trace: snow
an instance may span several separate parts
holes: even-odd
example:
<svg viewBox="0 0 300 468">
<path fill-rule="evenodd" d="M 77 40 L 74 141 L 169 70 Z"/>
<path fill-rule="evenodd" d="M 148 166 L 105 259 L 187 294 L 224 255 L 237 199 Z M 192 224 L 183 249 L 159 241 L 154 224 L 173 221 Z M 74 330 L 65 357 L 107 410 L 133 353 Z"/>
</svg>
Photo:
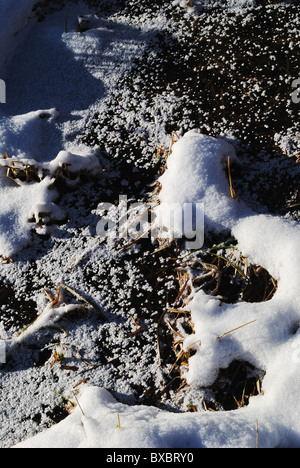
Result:
<svg viewBox="0 0 300 468">
<path fill-rule="evenodd" d="M 16 46 L 15 37 L 27 24 L 28 18 L 30 17 L 32 8 L 35 3 L 35 0 L 16 0 L 14 3 L 14 8 L 12 9 L 11 1 L 2 1 L 0 7 L 0 70 L 2 71 L 7 62 L 10 60 Z"/>
<path fill-rule="evenodd" d="M 69 418 L 58 425 L 39 435 L 16 446 L 16 448 L 149 448 L 169 449 L 180 448 L 188 449 L 198 447 L 216 448 L 225 447 L 239 448 L 246 447 L 255 447 L 256 435 L 256 429 L 255 414 L 247 415 L 242 411 L 238 414 L 230 414 L 220 415 L 204 414 L 200 417 L 189 413 L 177 415 L 146 406 L 131 407 L 118 403 L 106 390 L 93 387 L 86 387 L 79 399 L 81 410 L 78 406 Z M 260 434 L 265 447 L 280 440 L 280 431 L 273 431 L 271 420 L 264 423 L 260 429 Z M 118 428 L 117 414 L 119 413 L 121 428 Z"/>
<path fill-rule="evenodd" d="M 7 257 L 11 257 L 15 253 L 27 244 L 30 239 L 31 226 L 29 220 L 34 218 L 38 222 L 40 218 L 40 213 L 47 213 L 48 216 L 58 221 L 63 219 L 65 215 L 62 209 L 54 204 L 57 195 L 55 191 L 50 191 L 51 180 L 48 176 L 41 183 L 18 187 L 1 187 L 1 201 L 2 205 L 0 218 L 3 231 L 1 232 L 0 241 L 0 246 L 1 254 Z"/>
<path fill-rule="evenodd" d="M 162 188 L 159 195 L 160 204 L 156 211 L 158 227 L 165 227 L 171 230 L 169 208 L 172 203 L 178 203 L 182 206 L 189 203 L 198 203 L 204 205 L 204 221 L 207 229 L 221 230 L 230 229 L 237 218 L 244 216 L 249 212 L 243 203 L 238 203 L 229 196 L 225 170 L 229 156 L 233 163 L 237 160 L 234 148 L 231 144 L 221 138 L 217 139 L 212 137 L 200 134 L 196 130 L 192 130 L 183 136 L 172 148 L 172 152 L 167 161 L 167 170 L 159 179 Z M 180 219 L 175 219 L 174 226 L 180 225 Z M 179 212 L 179 218 L 182 218 L 183 214 Z"/>
<path fill-rule="evenodd" d="M 187 133 L 179 142 L 175 143 L 172 154 L 167 162 L 168 168 L 160 179 L 162 187 L 160 194 L 161 205 L 159 209 L 164 211 L 164 205 L 173 202 L 183 203 L 204 200 L 205 205 L 206 225 L 218 230 L 223 227 L 230 228 L 232 233 L 238 241 L 238 248 L 255 264 L 263 265 L 278 281 L 278 290 L 270 301 L 260 304 L 251 304 L 243 302 L 233 306 L 221 304 L 220 300 L 208 296 L 202 291 L 198 292 L 189 306 L 192 312 L 192 319 L 195 326 L 195 334 L 187 338 L 184 345 L 186 349 L 194 343 L 196 354 L 190 358 L 189 367 L 186 373 L 187 382 L 192 386 L 200 382 L 205 386 L 212 385 L 217 376 L 219 368 L 226 368 L 234 358 L 246 359 L 267 373 L 264 380 L 265 396 L 257 398 L 258 402 L 251 402 L 245 412 L 256 414 L 259 420 L 268 406 L 267 418 L 280 420 L 282 425 L 288 427 L 292 423 L 296 433 L 299 431 L 294 409 L 289 399 L 281 401 L 284 394 L 295 398 L 299 384 L 299 375 L 297 371 L 298 360 L 296 354 L 299 344 L 299 333 L 294 334 L 294 329 L 298 327 L 300 316 L 298 296 L 298 286 L 300 274 L 300 259 L 298 246 L 300 239 L 300 227 L 298 222 L 271 216 L 255 214 L 237 200 L 231 198 L 229 188 L 224 169 L 224 159 L 229 154 L 234 156 L 234 150 L 228 144 L 192 131 Z M 217 337 L 244 324 L 249 324 L 223 338 Z"/>
<path fill-rule="evenodd" d="M 269 301 L 257 303 L 239 301 L 235 304 L 226 304 L 217 296 L 210 296 L 201 290 L 196 292 L 188 306 L 195 333 L 184 337 L 183 348 L 195 351 L 182 375 L 192 390 L 210 386 L 215 382 L 220 368 L 227 368 L 233 360 L 245 360 L 263 373 L 263 393 L 250 398 L 249 405 L 234 411 L 173 412 L 153 406 L 138 405 L 122 402 L 102 385 L 81 384 L 79 392 L 69 396 L 77 405 L 64 420 L 37 434 L 26 426 L 24 441 L 13 446 L 17 448 L 237 448 L 258 446 L 266 448 L 300 446 L 300 422 L 297 408 L 300 384 L 300 327 L 299 291 L 300 269 L 300 224 L 288 217 L 257 213 L 244 202 L 231 197 L 226 169 L 229 155 L 231 163 L 240 164 L 236 153 L 233 139 L 205 135 L 194 129 L 184 133 L 173 146 L 165 171 L 160 178 L 159 204 L 155 209 L 156 227 L 167 230 L 171 238 L 180 234 L 184 204 L 197 203 L 204 209 L 204 229 L 218 233 L 229 232 L 237 239 L 237 248 L 254 264 L 263 266 L 278 282 L 277 291 Z M 68 11 L 68 26 L 65 32 L 66 10 L 53 14 L 42 23 L 31 21 L 25 38 L 22 31 L 26 27 L 34 1 L 15 1 L 13 10 L 9 0 L 3 1 L 0 6 L 0 70 L 4 70 L 8 88 L 7 104 L 1 108 L 0 131 L 0 152 L 9 156 L 1 161 L 0 184 L 0 256 L 12 258 L 30 245 L 34 228 L 39 234 L 51 234 L 51 224 L 65 220 L 66 213 L 54 184 L 57 174 L 65 167 L 75 178 L 64 177 L 64 183 L 76 191 L 81 183 L 80 175 L 106 178 L 100 149 L 87 147 L 76 139 L 91 114 L 101 106 L 101 100 L 116 84 L 121 74 L 144 49 L 144 36 L 124 23 L 110 22 L 89 12 L 83 3 Z M 88 226 L 81 226 L 87 245 L 82 245 L 75 236 L 73 224 L 67 234 L 59 231 L 62 248 L 37 260 L 36 269 L 44 270 L 51 279 L 61 280 L 74 268 L 72 280 L 84 287 L 84 273 L 74 269 L 88 253 L 104 269 L 108 267 L 107 260 L 115 260 L 113 252 L 99 250 L 99 239 L 90 235 Z M 61 318 L 78 310 L 77 304 L 46 304 L 38 295 L 38 303 L 43 311 L 22 334 L 7 335 L 0 321 L 1 344 L 7 343 L 7 360 L 24 341 L 34 339 L 43 328 L 55 327 Z M 101 341 L 102 335 L 88 323 L 76 331 L 68 343 L 69 359 L 74 358 L 70 347 L 81 348 L 83 341 L 92 356 L 96 356 L 93 339 Z M 40 176 L 40 181 L 23 182 L 6 178 L 7 167 L 23 167 L 34 166 Z M 4 389 L 10 384 L 8 399 L 11 405 L 22 390 L 22 372 L 26 372 L 27 363 L 15 376 L 2 375 Z M 83 36 L 76 31 L 77 19 L 83 12 L 91 27 Z M 126 341 L 121 325 L 117 323 L 110 336 L 112 341 Z M 38 410 L 29 392 L 22 396 L 32 415 Z M 130 270 L 127 285 L 129 291 L 136 282 L 139 272 Z M 74 240 L 72 256 L 64 244 L 73 234 Z M 242 0 L 228 3 L 235 8 L 244 8 L 248 2 Z M 116 393 L 127 396 L 129 384 L 123 383 Z M 109 268 L 111 277 L 115 278 L 121 268 L 112 264 Z M 181 206 L 174 219 L 170 215 L 170 206 Z M 118 288 L 119 282 L 108 284 L 112 291 L 109 300 L 113 303 L 114 288 Z M 126 299 L 126 292 L 119 291 L 119 307 Z M 34 387 L 35 369 L 26 374 Z M 145 20 L 145 30 L 148 35 L 153 25 Z M 22 101 L 14 92 L 22 86 Z M 133 308 L 130 313 L 139 323 L 139 316 Z M 8 61 L 8 51 L 14 51 L 14 60 Z M 198 234 L 203 239 L 202 217 Z M 144 356 L 137 357 L 142 368 Z M 103 299 L 100 293 L 96 297 L 100 304 Z M 182 3 L 176 0 L 173 5 L 178 8 Z M 58 257 L 61 266 L 53 266 Z M 3 442 L 7 447 L 12 441 L 8 439 Z M 21 37 L 24 41 L 24 48 L 19 46 Z M 165 19 L 161 19 L 161 28 L 165 27 Z M 48 256 L 49 263 L 41 266 Z M 153 291 L 149 284 L 144 290 Z M 46 59 L 41 63 L 39 53 Z"/>
<path fill-rule="evenodd" d="M 160 181 L 162 185 L 162 200 L 183 202 L 193 200 L 195 195 L 210 200 L 212 192 L 218 195 L 219 202 L 216 208 L 206 202 L 205 212 L 209 219 L 229 226 L 239 242 L 239 248 L 253 261 L 266 267 L 278 281 L 278 291 L 270 301 L 261 304 L 241 302 L 233 306 L 222 304 L 218 298 L 210 298 L 202 291 L 196 293 L 190 307 L 195 333 L 184 341 L 185 348 L 192 346 L 197 352 L 191 357 L 186 374 L 187 383 L 192 387 L 200 382 L 204 386 L 212 385 L 216 378 L 219 368 L 226 368 L 234 358 L 248 360 L 266 373 L 264 380 L 264 394 L 253 398 L 247 407 L 229 414 L 171 414 L 153 407 L 136 406 L 132 407 L 117 403 L 106 390 L 93 387 L 85 387 L 79 400 L 80 406 L 64 421 L 47 431 L 18 445 L 20 447 L 97 447 L 140 448 L 239 447 L 255 447 L 257 420 L 259 425 L 259 440 L 263 447 L 274 447 L 288 439 L 289 443 L 300 444 L 300 422 L 294 404 L 297 399 L 300 380 L 298 370 L 299 360 L 300 334 L 292 331 L 298 325 L 300 318 L 298 291 L 300 260 L 299 256 L 300 226 L 296 222 L 266 215 L 249 214 L 247 209 L 243 212 L 238 201 L 229 198 L 222 169 L 222 156 L 233 150 L 227 144 L 192 131 L 187 133 L 175 146 L 168 167 Z M 180 193 L 173 188 L 177 186 L 176 173 L 180 178 Z M 117 412 L 121 419 L 121 428 L 116 428 Z M 236 330 L 226 336 L 221 335 L 236 328 Z"/>
<path fill-rule="evenodd" d="M 58 112 L 54 109 L 49 109 L 45 110 L 32 111 L 25 114 L 14 116 L 10 118 L 2 118 L 0 125 L 1 146 L 0 150 L 2 154 L 6 153 L 16 158 L 31 159 L 37 161 L 47 161 L 51 156 L 47 151 L 49 137 L 55 138 L 54 127 L 54 122 L 58 117 Z"/>
<path fill-rule="evenodd" d="M 101 172 L 101 165 L 97 154 L 98 150 L 85 147 L 84 145 L 75 149 L 82 154 L 75 154 L 65 150 L 60 151 L 52 161 L 46 149 L 53 130 L 53 120 L 57 119 L 59 114 L 55 109 L 49 109 L 30 112 L 24 115 L 15 116 L 8 119 L 3 118 L 0 127 L 1 142 L 0 147 L 0 153 L 8 153 L 11 157 L 3 160 L 1 171 L 1 204 L 0 213 L 3 230 L 0 237 L 0 253 L 8 258 L 18 251 L 28 243 L 32 227 L 28 221 L 34 219 L 38 223 L 40 219 L 39 213 L 47 213 L 48 220 L 62 221 L 65 217 L 65 212 L 54 203 L 58 197 L 57 191 L 52 186 L 59 169 L 65 165 L 70 173 L 77 174 L 83 172 L 96 174 Z M 6 172 L 10 164 L 21 169 L 25 165 L 34 166 L 41 175 L 44 169 L 48 175 L 39 182 L 28 183 L 16 182 L 6 179 Z M 66 182 L 70 185 L 76 183 L 76 180 Z"/>
<path fill-rule="evenodd" d="M 52 176 L 59 166 L 66 164 L 70 172 L 76 173 L 83 171 L 95 174 L 99 173 L 100 163 L 97 153 L 97 148 L 92 150 L 86 146 L 73 141 L 71 134 L 76 133 L 76 126 L 82 128 L 86 117 L 92 112 L 92 108 L 104 93 L 104 85 L 112 86 L 122 67 L 119 62 L 122 57 L 126 63 L 136 51 L 138 42 L 133 39 L 120 44 L 121 37 L 123 33 L 118 25 L 112 27 L 93 15 L 88 15 L 92 29 L 83 36 L 77 33 L 78 12 L 88 9 L 81 4 L 70 12 L 57 13 L 49 16 L 47 25 L 32 21 L 24 39 L 26 49 L 12 46 L 21 34 L 21 26 L 25 27 L 34 1 L 21 2 L 22 5 L 17 13 L 13 13 L 9 2 L 1 2 L 3 12 L 1 33 L 8 42 L 3 42 L 2 59 L 8 48 L 15 55 L 6 68 L 7 102 L 2 108 L 3 113 L 0 119 L 0 154 L 7 153 L 12 161 L 20 160 L 24 164 L 29 164 L 42 169 L 49 169 Z M 62 220 L 64 216 L 62 210 L 54 205 L 56 193 L 47 190 L 53 182 L 49 178 L 41 183 L 18 188 L 2 189 L 0 214 L 4 231 L 1 235 L 0 254 L 9 257 L 24 247 L 30 238 L 31 225 L 26 221 L 41 209 L 49 213 L 51 219 Z M 98 51 L 102 53 L 100 67 L 95 58 Z M 66 15 L 68 19 L 68 32 L 65 32 Z M 85 67 L 80 66 L 81 60 L 85 60 Z M 68 78 L 72 69 L 72 83 Z M 21 90 L 22 100 L 20 95 L 13 90 Z M 40 108 L 44 103 L 48 108 Z M 45 58 L 40 62 L 40 55 Z"/>
</svg>

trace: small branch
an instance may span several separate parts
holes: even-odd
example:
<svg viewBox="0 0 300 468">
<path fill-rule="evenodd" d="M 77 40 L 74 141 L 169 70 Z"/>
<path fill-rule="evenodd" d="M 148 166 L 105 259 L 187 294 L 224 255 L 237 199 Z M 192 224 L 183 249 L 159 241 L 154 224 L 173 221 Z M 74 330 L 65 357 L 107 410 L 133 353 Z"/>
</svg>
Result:
<svg viewBox="0 0 300 468">
<path fill-rule="evenodd" d="M 78 399 L 75 392 L 73 390 L 73 394 L 76 400 L 77 404 L 81 411 L 83 416 L 85 416 L 85 415 L 84 411 L 83 411 Z"/>
<path fill-rule="evenodd" d="M 219 339 L 232 332 L 252 323 L 256 322 L 257 319 L 255 319 L 251 321 L 237 327 L 226 332 L 225 332 L 217 337 L 217 339 Z"/>
</svg>

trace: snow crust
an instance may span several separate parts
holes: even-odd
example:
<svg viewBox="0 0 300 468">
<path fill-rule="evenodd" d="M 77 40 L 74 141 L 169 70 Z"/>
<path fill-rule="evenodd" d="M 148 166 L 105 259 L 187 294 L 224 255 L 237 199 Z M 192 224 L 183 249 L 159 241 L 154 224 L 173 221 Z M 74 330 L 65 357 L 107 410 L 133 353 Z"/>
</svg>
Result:
<svg viewBox="0 0 300 468">
<path fill-rule="evenodd" d="M 210 414 L 195 415 L 190 413 L 178 414 L 161 411 L 156 408 L 143 406 L 131 407 L 119 403 L 104 389 L 93 387 L 85 387 L 79 399 L 80 406 L 67 419 L 43 433 L 16 446 L 16 448 L 164 448 L 187 448 L 204 447 L 211 448 L 228 447 L 237 448 L 255 446 L 256 434 L 256 426 L 254 413 L 251 418 L 243 411 L 236 413 L 218 414 L 214 415 Z M 273 432 L 272 421 L 266 421 L 261 430 L 261 436 L 266 446 L 279 439 L 280 431 Z M 121 428 L 118 427 L 117 413 L 119 413 Z"/>
<path fill-rule="evenodd" d="M 254 404 L 252 409 L 242 409 L 237 412 L 192 414 L 192 413 L 177 414 L 159 410 L 153 407 L 139 406 L 131 407 L 117 402 L 105 389 L 86 386 L 78 398 L 79 405 L 68 418 L 44 432 L 15 446 L 16 448 L 141 448 L 174 449 L 182 448 L 186 449 L 195 448 L 252 448 L 256 447 L 257 430 L 256 417 L 259 413 L 259 439 L 262 446 L 266 448 L 271 448 L 287 440 L 298 443 L 297 428 L 294 424 L 296 417 L 291 422 L 290 429 L 286 427 L 266 411 L 261 413 Z M 118 425 L 118 412 L 120 419 L 120 429 Z M 291 394 L 291 399 L 296 395 Z"/>
</svg>

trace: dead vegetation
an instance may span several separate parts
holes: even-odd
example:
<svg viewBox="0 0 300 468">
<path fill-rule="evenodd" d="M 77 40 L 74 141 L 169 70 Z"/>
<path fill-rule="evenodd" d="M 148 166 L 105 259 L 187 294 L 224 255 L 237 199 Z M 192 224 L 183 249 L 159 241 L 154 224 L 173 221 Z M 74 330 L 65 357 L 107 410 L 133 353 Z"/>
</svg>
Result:
<svg viewBox="0 0 300 468">
<path fill-rule="evenodd" d="M 192 335 L 194 331 L 189 305 L 196 292 L 201 289 L 208 294 L 217 296 L 221 302 L 234 303 L 238 301 L 261 302 L 270 300 L 276 292 L 277 283 L 264 268 L 252 264 L 238 252 L 230 248 L 231 254 L 225 254 L 220 245 L 196 253 L 199 258 L 175 258 L 174 268 L 177 273 L 178 283 L 178 294 L 174 301 L 167 309 L 161 318 L 157 327 L 169 331 L 173 337 L 172 349 L 167 359 L 169 363 L 169 376 L 176 380 L 175 399 L 180 397 L 180 391 L 184 389 L 187 391 L 187 385 L 184 379 L 182 370 L 189 366 L 189 359 L 201 346 L 201 340 L 193 342 L 187 349 L 183 347 L 184 339 L 188 334 Z M 242 373 L 245 384 L 245 388 L 241 395 L 237 387 L 241 387 L 241 375 L 237 377 L 231 368 L 220 370 L 220 376 L 210 390 L 215 399 L 213 405 L 211 400 L 206 406 L 215 409 L 235 409 L 247 404 L 250 396 L 260 393 L 255 385 L 259 380 L 261 389 L 262 371 L 256 371 L 260 377 L 256 377 L 255 383 L 249 395 L 249 387 L 253 382 L 252 373 L 248 380 L 244 370 L 249 369 L 252 365 L 239 363 L 237 373 L 242 369 Z M 257 320 L 255 319 L 232 329 L 226 330 L 216 339 L 221 339 L 229 333 L 237 332 L 241 328 L 250 325 Z M 224 375 L 232 380 L 222 398 L 223 379 Z M 165 339 L 158 332 L 158 353 L 160 363 L 159 343 Z M 227 251 L 229 246 L 225 246 Z"/>
<path fill-rule="evenodd" d="M 23 182 L 30 183 L 36 182 L 40 182 L 44 178 L 46 174 L 43 174 L 35 164 L 30 164 L 21 160 L 10 158 L 7 153 L 4 153 L 2 159 L 0 163 L 0 167 L 5 168 L 7 177 L 18 185 Z"/>
<path fill-rule="evenodd" d="M 6 169 L 6 177 L 16 183 L 16 185 L 21 185 L 24 183 L 39 183 L 47 177 L 51 177 L 51 184 L 57 187 L 61 186 L 61 181 L 67 182 L 71 188 L 75 181 L 78 185 L 83 178 L 86 177 L 93 178 L 98 176 L 93 176 L 87 168 L 80 170 L 73 170 L 70 163 L 60 162 L 54 170 L 50 170 L 47 166 L 47 163 L 28 162 L 28 161 L 11 157 L 6 153 L 4 153 L 0 162 L 0 167 Z"/>
</svg>

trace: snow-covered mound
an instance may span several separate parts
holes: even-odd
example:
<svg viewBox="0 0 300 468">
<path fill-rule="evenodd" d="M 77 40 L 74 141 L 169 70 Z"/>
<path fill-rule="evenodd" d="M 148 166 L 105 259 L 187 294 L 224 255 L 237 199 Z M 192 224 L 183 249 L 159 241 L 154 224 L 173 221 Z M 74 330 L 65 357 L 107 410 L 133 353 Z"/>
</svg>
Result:
<svg viewBox="0 0 300 468">
<path fill-rule="evenodd" d="M 235 448 L 250 447 L 255 447 L 256 441 L 256 429 L 255 410 L 250 414 L 244 411 L 221 414 L 206 413 L 201 415 L 192 413 L 178 414 L 159 410 L 153 407 L 139 406 L 130 407 L 117 402 L 105 389 L 87 386 L 78 398 L 80 404 L 68 418 L 52 428 L 37 436 L 15 446 L 17 448 L 141 448 L 153 448 L 166 449 L 183 448 L 188 449 L 205 447 L 210 448 L 231 447 Z M 274 420 L 266 418 L 262 423 L 260 429 L 260 439 L 266 448 L 278 443 L 284 435 L 284 430 L 273 427 Z"/>
<path fill-rule="evenodd" d="M 84 146 L 75 149 L 82 154 L 75 154 L 69 151 L 62 150 L 52 159 L 46 150 L 54 119 L 59 115 L 55 109 L 50 109 L 31 112 L 27 114 L 13 117 L 8 121 L 4 118 L 0 124 L 0 153 L 8 155 L 5 159 L 0 160 L 0 192 L 1 196 L 0 215 L 0 255 L 10 257 L 29 243 L 31 236 L 32 224 L 30 220 L 36 221 L 38 229 L 42 232 L 40 222 L 43 217 L 43 221 L 62 221 L 66 216 L 64 210 L 55 204 L 59 193 L 53 188 L 53 184 L 64 168 L 74 176 L 73 180 L 68 180 L 68 184 L 75 184 L 81 173 L 96 175 L 101 171 L 101 165 L 97 153 L 97 149 L 91 149 Z M 27 168 L 33 168 L 39 181 L 31 180 L 29 174 L 29 180 L 19 180 L 18 171 L 26 173 Z"/>
<path fill-rule="evenodd" d="M 172 147 L 172 152 L 167 160 L 167 169 L 159 180 L 161 187 L 159 195 L 160 204 L 156 210 L 157 219 L 156 224 L 160 227 L 174 230 L 175 237 L 180 228 L 185 204 L 203 204 L 206 230 L 212 229 L 219 231 L 225 229 L 230 229 L 236 220 L 250 213 L 250 211 L 244 204 L 233 199 L 230 194 L 228 179 L 225 172 L 229 157 L 232 162 L 238 162 L 234 147 L 224 139 L 216 138 L 201 134 L 195 130 L 190 130 Z M 174 209 L 174 220 L 171 215 L 173 204 L 180 204 L 182 211 L 178 213 L 178 220 Z M 173 227 L 169 223 L 174 223 Z"/>
</svg>

